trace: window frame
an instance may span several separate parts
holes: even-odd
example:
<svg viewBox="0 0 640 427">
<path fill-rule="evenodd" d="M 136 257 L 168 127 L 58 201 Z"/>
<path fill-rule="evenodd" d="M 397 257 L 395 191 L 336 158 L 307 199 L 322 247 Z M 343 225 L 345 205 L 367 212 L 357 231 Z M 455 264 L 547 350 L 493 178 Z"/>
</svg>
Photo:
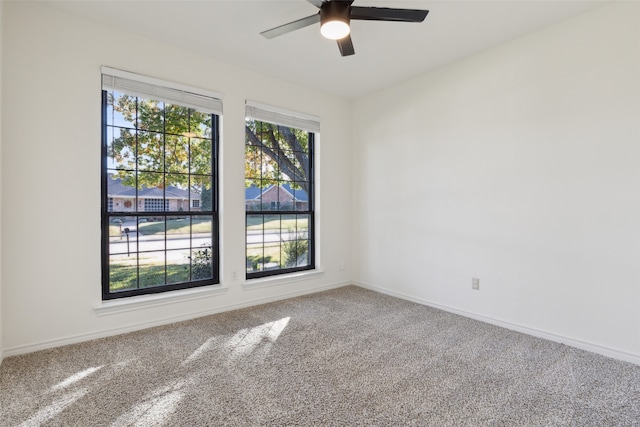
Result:
<svg viewBox="0 0 640 427">
<path fill-rule="evenodd" d="M 137 201 L 133 211 L 114 211 L 109 209 L 108 181 L 109 177 L 108 158 L 108 92 L 114 90 L 137 98 L 156 99 L 153 95 L 133 91 L 131 93 L 125 89 L 104 89 L 104 71 L 116 71 L 112 74 L 128 77 L 134 76 L 148 84 L 166 83 L 171 91 L 172 85 L 177 91 L 184 90 L 187 86 L 179 85 L 174 85 L 155 79 L 103 67 L 103 80 L 101 116 L 101 267 L 101 292 L 103 301 L 136 296 L 153 294 L 220 284 L 219 199 L 219 157 L 221 110 L 221 101 L 219 105 L 220 111 L 216 113 L 207 108 L 203 111 L 194 105 L 184 105 L 171 99 L 162 101 L 167 103 L 193 109 L 208 115 L 211 120 L 211 210 L 202 211 L 202 203 L 199 210 L 172 211 L 168 210 L 154 211 L 140 211 Z M 195 217 L 204 215 L 211 217 L 211 262 L 212 274 L 210 278 L 193 280 L 191 276 L 191 269 L 189 280 L 175 283 L 168 283 L 118 291 L 111 291 L 110 286 L 110 243 L 109 228 L 113 217 L 128 217 L 137 218 L 149 216 L 178 217 Z M 166 267 L 166 253 L 172 250 L 166 246 L 167 235 L 164 234 L 165 244 L 164 250 Z M 164 196 L 165 208 L 171 202 Z M 164 169 L 161 173 L 165 176 L 171 173 Z M 190 246 L 192 256 L 196 247 Z M 211 95 L 206 93 L 198 96 L 206 97 Z M 166 129 L 161 134 L 167 135 Z M 138 172 L 136 165 L 136 177 Z M 167 273 L 165 269 L 165 281 Z M 191 234 L 189 239 L 194 238 Z M 112 75 L 106 74 L 108 78 Z M 136 195 L 135 200 L 139 200 Z"/>
<path fill-rule="evenodd" d="M 269 123 L 273 125 L 286 127 L 307 132 L 308 140 L 308 155 L 309 167 L 307 181 L 309 186 L 309 190 L 307 196 L 308 201 L 306 210 L 296 210 L 296 205 L 295 200 L 290 210 L 270 210 L 262 210 L 263 202 L 259 203 L 260 210 L 249 210 L 249 206 L 245 201 L 245 264 L 248 264 L 248 221 L 250 216 L 257 216 L 261 215 L 268 216 L 304 215 L 308 216 L 308 265 L 285 268 L 267 269 L 251 272 L 245 269 L 245 280 L 250 281 L 257 279 L 272 278 L 279 276 L 296 273 L 306 272 L 317 269 L 316 262 L 316 245 L 317 247 L 315 228 L 316 230 L 315 205 L 315 182 L 316 178 L 315 155 L 315 144 L 317 131 L 307 129 L 303 126 L 297 127 L 294 122 L 283 120 L 285 124 L 279 122 L 277 118 L 279 113 L 273 112 L 276 118 L 263 120 L 254 116 L 251 112 L 247 112 L 246 117 L 257 122 Z M 274 204 L 278 205 L 282 202 L 270 202 L 269 207 Z M 245 153 L 247 145 L 245 142 Z M 315 126 L 319 126 L 318 122 Z"/>
</svg>

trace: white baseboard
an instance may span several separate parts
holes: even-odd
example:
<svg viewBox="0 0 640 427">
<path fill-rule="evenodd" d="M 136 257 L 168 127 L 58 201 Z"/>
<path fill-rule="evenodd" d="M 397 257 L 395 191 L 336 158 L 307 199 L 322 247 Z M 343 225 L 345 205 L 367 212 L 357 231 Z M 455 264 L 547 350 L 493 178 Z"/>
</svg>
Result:
<svg viewBox="0 0 640 427">
<path fill-rule="evenodd" d="M 84 334 L 75 335 L 62 338 L 43 341 L 14 347 L 6 349 L 0 355 L 0 360 L 9 357 L 62 346 L 132 332 L 149 328 L 192 319 L 205 316 L 259 305 L 304 295 L 311 294 L 347 286 L 353 283 L 349 281 L 347 282 L 340 282 L 304 290 L 283 293 L 269 297 L 260 298 L 256 298 L 240 303 L 217 307 L 205 310 L 187 313 L 177 316 L 168 317 L 148 322 L 137 323 L 124 327 L 115 328 Z"/>
<path fill-rule="evenodd" d="M 357 281 L 351 282 L 357 286 L 413 302 L 449 312 L 511 330 L 573 347 L 619 360 L 635 364 L 640 366 L 640 355 L 635 354 L 604 346 L 564 336 L 498 319 L 481 315 L 471 312 L 440 304 L 380 287 Z"/>
</svg>

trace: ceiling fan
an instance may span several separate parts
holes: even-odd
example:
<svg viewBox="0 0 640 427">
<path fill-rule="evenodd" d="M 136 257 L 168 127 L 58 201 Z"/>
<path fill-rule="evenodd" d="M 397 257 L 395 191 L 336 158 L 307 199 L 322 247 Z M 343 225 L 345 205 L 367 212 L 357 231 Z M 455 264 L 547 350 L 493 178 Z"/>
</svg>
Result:
<svg viewBox="0 0 640 427">
<path fill-rule="evenodd" d="M 350 34 L 350 20 L 365 20 L 407 22 L 422 22 L 428 14 L 428 10 L 368 7 L 350 6 L 354 0 L 306 0 L 318 8 L 319 12 L 313 15 L 264 31 L 259 34 L 269 39 L 321 22 L 321 33 L 325 38 L 336 40 L 342 56 L 349 56 L 355 53 Z"/>
</svg>

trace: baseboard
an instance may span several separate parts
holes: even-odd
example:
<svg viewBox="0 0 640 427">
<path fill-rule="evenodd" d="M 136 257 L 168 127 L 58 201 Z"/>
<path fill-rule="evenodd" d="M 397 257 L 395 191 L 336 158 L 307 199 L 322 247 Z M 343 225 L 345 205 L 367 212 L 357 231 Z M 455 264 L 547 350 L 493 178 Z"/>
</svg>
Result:
<svg viewBox="0 0 640 427">
<path fill-rule="evenodd" d="M 124 327 L 109 329 L 91 333 L 75 335 L 62 338 L 49 340 L 28 344 L 6 349 L 0 356 L 0 361 L 4 358 L 38 351 L 92 340 L 141 330 L 153 327 L 160 326 L 214 314 L 250 307 L 315 293 L 321 292 L 354 284 L 350 281 L 345 281 L 298 291 L 288 292 L 268 297 L 251 299 L 240 303 L 217 307 L 210 309 L 182 314 L 182 315 L 163 318 L 148 322 L 137 323 Z"/>
<path fill-rule="evenodd" d="M 354 285 L 388 295 L 445 311 L 449 312 L 480 321 L 540 338 L 559 343 L 619 360 L 635 364 L 640 366 L 640 355 L 626 352 L 616 349 L 568 337 L 498 319 L 485 316 L 453 307 L 432 302 L 424 299 L 401 293 L 377 286 L 368 284 L 363 282 L 353 281 Z"/>
</svg>

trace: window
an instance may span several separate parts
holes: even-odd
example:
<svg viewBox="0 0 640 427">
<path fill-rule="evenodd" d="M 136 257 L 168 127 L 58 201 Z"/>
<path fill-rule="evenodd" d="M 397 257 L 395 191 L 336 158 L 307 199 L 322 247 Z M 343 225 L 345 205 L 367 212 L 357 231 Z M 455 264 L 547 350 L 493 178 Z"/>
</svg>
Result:
<svg viewBox="0 0 640 427">
<path fill-rule="evenodd" d="M 144 199 L 144 212 L 151 211 L 169 211 L 169 200 L 159 199 Z"/>
<path fill-rule="evenodd" d="M 200 200 L 196 199 L 192 200 L 192 208 L 200 208 Z"/>
<path fill-rule="evenodd" d="M 222 106 L 219 98 L 195 89 L 121 71 L 103 67 L 102 122 L 102 298 L 111 299 L 174 290 L 219 283 L 218 204 L 218 127 Z M 196 211 L 188 208 L 197 201 L 199 207 Z"/>
<path fill-rule="evenodd" d="M 319 130 L 318 119 L 248 103 L 246 117 L 245 162 L 246 249 L 246 278 L 250 279 L 306 270 L 315 269 L 313 149 L 316 134 Z"/>
</svg>

